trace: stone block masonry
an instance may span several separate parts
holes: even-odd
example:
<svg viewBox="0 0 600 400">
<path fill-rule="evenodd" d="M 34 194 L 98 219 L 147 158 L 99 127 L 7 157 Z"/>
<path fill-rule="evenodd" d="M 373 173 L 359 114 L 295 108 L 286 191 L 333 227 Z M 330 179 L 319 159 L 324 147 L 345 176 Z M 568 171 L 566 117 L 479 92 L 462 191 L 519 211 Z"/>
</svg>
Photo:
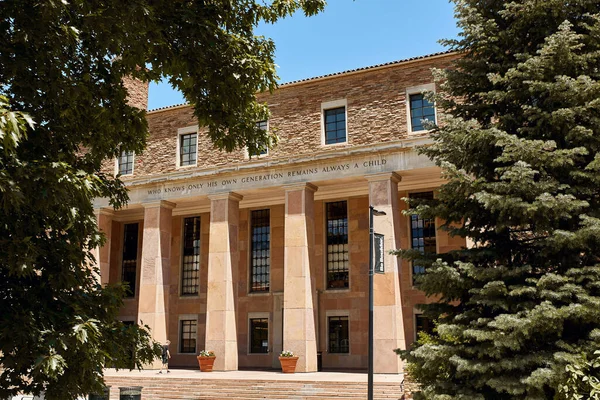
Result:
<svg viewBox="0 0 600 400">
<path fill-rule="evenodd" d="M 350 73 L 283 85 L 272 94 L 262 93 L 257 95 L 258 100 L 267 103 L 270 111 L 269 130 L 278 135 L 280 143 L 265 157 L 249 159 L 244 149 L 239 149 L 229 153 L 215 149 L 203 127 L 198 127 L 198 161 L 195 167 L 177 168 L 178 129 L 198 125 L 191 106 L 185 105 L 148 112 L 149 136 L 146 150 L 134 160 L 134 175 L 124 180 L 144 176 L 153 176 L 171 172 L 200 170 L 208 168 L 248 164 L 256 161 L 267 162 L 336 151 L 379 143 L 386 143 L 408 138 L 406 105 L 407 99 L 406 90 L 411 87 L 433 83 L 431 68 L 448 68 L 457 56 L 453 54 L 444 55 Z M 342 99 L 347 100 L 347 144 L 322 145 L 322 103 Z M 132 103 L 141 104 L 145 88 L 136 87 L 131 90 Z M 105 172 L 111 172 L 115 170 L 114 162 L 105 162 Z M 410 135 L 416 137 L 423 135 Z"/>
</svg>

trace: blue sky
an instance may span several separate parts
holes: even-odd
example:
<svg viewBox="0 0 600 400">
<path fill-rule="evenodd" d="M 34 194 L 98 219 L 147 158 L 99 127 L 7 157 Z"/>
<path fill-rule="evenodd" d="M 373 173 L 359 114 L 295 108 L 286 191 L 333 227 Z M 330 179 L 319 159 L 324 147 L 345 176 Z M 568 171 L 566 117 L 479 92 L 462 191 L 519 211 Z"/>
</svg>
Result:
<svg viewBox="0 0 600 400">
<path fill-rule="evenodd" d="M 273 25 L 259 25 L 255 34 L 271 37 L 276 45 L 276 62 L 281 83 L 428 54 L 445 50 L 437 41 L 443 38 L 456 37 L 458 32 L 453 15 L 453 5 L 447 0 L 328 0 L 328 4 L 324 12 L 314 17 L 306 18 L 303 14 L 298 13 Z M 149 109 L 167 106 L 184 102 L 182 95 L 170 87 L 168 83 L 150 84 Z"/>
</svg>

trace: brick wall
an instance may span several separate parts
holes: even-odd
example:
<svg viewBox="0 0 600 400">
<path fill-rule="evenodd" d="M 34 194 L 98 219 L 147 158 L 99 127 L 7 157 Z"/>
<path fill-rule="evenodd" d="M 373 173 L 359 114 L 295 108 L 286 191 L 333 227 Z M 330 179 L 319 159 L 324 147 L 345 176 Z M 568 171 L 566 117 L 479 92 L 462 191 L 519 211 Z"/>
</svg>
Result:
<svg viewBox="0 0 600 400">
<path fill-rule="evenodd" d="M 279 145 L 270 151 L 265 161 L 312 154 L 356 146 L 390 142 L 408 137 L 406 115 L 406 88 L 434 82 L 430 69 L 448 67 L 457 56 L 451 54 L 324 78 L 283 85 L 272 94 L 260 93 L 257 100 L 268 103 L 271 114 L 269 129 L 280 137 Z M 135 157 L 134 178 L 177 171 L 176 162 L 178 129 L 197 125 L 191 106 L 181 106 L 148 112 L 149 133 L 148 144 L 144 153 Z M 347 102 L 347 144 L 325 146 L 321 144 L 321 103 L 345 98 Z M 218 166 L 233 165 L 250 162 L 242 149 L 229 153 L 215 149 L 204 128 L 199 128 L 197 167 L 185 167 L 179 169 L 200 169 Z M 138 102 L 144 88 L 136 88 L 131 95 L 134 102 Z M 106 171 L 114 171 L 114 162 L 106 162 Z"/>
</svg>

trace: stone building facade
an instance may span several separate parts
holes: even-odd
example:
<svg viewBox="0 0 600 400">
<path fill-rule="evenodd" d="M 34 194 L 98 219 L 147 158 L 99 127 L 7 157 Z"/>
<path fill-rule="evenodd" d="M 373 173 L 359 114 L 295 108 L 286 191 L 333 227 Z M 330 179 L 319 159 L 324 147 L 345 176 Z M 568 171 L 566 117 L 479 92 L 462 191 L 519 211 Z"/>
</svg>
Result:
<svg viewBox="0 0 600 400">
<path fill-rule="evenodd" d="M 278 368 L 281 349 L 291 350 L 300 356 L 297 372 L 316 371 L 319 361 L 324 369 L 367 369 L 368 338 L 369 204 L 386 214 L 374 218 L 375 233 L 383 235 L 383 272 L 374 277 L 374 367 L 376 373 L 401 373 L 402 363 L 392 350 L 409 346 L 415 339 L 417 330 L 429 328 L 415 306 L 428 300 L 413 284 L 413 276 L 423 269 L 387 254 L 388 250 L 413 247 L 425 251 L 445 252 L 465 245 L 464 241 L 434 228 L 440 223 L 403 215 L 407 203 L 403 199 L 410 196 L 431 196 L 442 182 L 439 169 L 414 150 L 429 141 L 421 119 L 437 119 L 434 105 L 422 97 L 423 90 L 435 90 L 431 69 L 449 67 L 457 55 L 441 53 L 281 85 L 274 93 L 257 95 L 270 106 L 271 118 L 260 125 L 280 136 L 278 146 L 251 157 L 243 150 L 226 153 L 214 149 L 203 127 L 197 125 L 189 105 L 174 106 L 148 112 L 149 142 L 144 154 L 125 154 L 106 168 L 122 175 L 131 193 L 128 207 L 115 212 L 100 198 L 96 203 L 99 225 L 109 240 L 98 252 L 102 283 L 130 282 L 131 292 L 120 314 L 123 321 L 147 323 L 157 341 L 171 340 L 171 366 L 196 367 L 196 356 L 201 349 L 213 350 L 217 355 L 215 370 Z"/>
</svg>

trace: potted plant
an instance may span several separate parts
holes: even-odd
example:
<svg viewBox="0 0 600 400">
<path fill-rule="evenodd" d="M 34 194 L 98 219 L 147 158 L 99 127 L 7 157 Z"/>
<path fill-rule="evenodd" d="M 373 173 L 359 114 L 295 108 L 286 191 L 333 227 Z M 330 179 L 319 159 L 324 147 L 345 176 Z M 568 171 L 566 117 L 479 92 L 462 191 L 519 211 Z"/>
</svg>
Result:
<svg viewBox="0 0 600 400">
<path fill-rule="evenodd" d="M 294 373 L 295 371 L 297 362 L 299 357 L 295 356 L 293 352 L 288 350 L 285 350 L 280 353 L 279 358 L 283 373 Z"/>
<path fill-rule="evenodd" d="M 203 372 L 212 372 L 215 359 L 216 359 L 215 353 L 213 351 L 203 350 L 202 350 L 197 357 L 200 369 Z"/>
</svg>

